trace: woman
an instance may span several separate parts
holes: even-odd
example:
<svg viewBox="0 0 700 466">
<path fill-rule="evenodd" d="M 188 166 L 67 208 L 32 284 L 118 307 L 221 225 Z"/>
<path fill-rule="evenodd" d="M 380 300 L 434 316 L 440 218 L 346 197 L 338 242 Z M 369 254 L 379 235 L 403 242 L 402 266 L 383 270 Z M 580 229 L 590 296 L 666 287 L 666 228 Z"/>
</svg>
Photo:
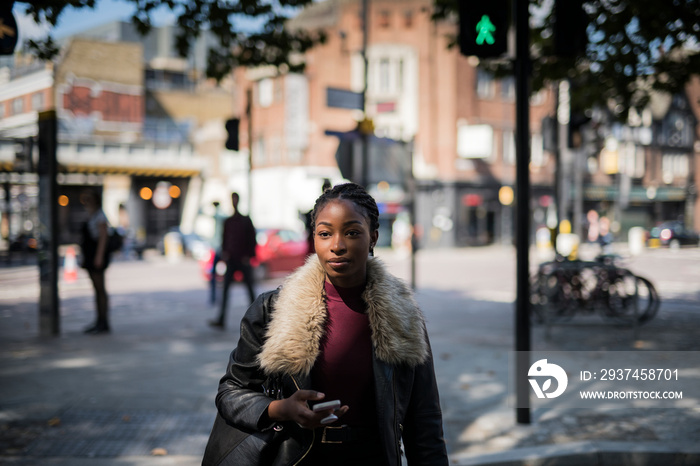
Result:
<svg viewBox="0 0 700 466">
<path fill-rule="evenodd" d="M 359 185 L 350 183 L 337 186 L 323 193 L 316 202 L 312 215 L 315 253 L 276 290 L 262 294 L 248 310 L 242 321 L 239 343 L 231 355 L 226 374 L 221 380 L 216 400 L 219 415 L 204 457 L 204 465 L 252 464 L 247 455 L 259 448 L 262 436 L 273 428 L 275 447 L 264 451 L 262 464 L 281 465 L 401 465 L 401 439 L 409 465 L 448 465 L 442 430 L 442 419 L 430 348 L 422 314 L 405 284 L 388 273 L 378 259 L 370 257 L 378 238 L 378 210 L 374 199 Z M 342 407 L 314 412 L 310 407 L 319 402 L 340 399 Z M 338 419 L 329 423 L 321 422 L 333 413 Z"/>
<path fill-rule="evenodd" d="M 81 246 L 83 262 L 81 266 L 87 270 L 95 291 L 96 305 L 96 322 L 85 329 L 85 333 L 95 334 L 110 333 L 108 318 L 108 298 L 105 285 L 105 270 L 109 263 L 109 256 L 107 249 L 109 224 L 105 215 L 101 208 L 101 200 L 96 191 L 90 189 L 84 191 L 81 195 L 81 201 L 88 213 L 89 218 L 83 225 Z"/>
</svg>

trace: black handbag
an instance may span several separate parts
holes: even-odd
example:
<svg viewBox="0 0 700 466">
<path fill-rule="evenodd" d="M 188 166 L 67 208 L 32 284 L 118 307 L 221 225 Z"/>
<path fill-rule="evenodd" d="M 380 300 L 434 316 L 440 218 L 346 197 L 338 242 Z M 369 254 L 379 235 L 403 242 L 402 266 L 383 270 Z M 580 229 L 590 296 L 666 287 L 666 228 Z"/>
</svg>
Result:
<svg viewBox="0 0 700 466">
<path fill-rule="evenodd" d="M 280 445 L 285 436 L 277 426 L 263 431 L 251 431 L 229 424 L 218 413 L 215 420 L 203 457 L 202 466 L 262 466 L 272 464 L 276 456 Z"/>
<path fill-rule="evenodd" d="M 287 435 L 282 426 L 277 424 L 270 428 L 262 431 L 254 431 L 230 424 L 218 413 L 217 413 L 204 454 L 202 466 L 266 466 L 273 463 L 277 455 L 280 445 Z M 274 386 L 274 388 L 263 387 L 263 391 L 273 399 L 280 399 L 282 395 L 281 390 L 277 389 L 279 381 L 268 380 L 268 387 Z"/>
</svg>

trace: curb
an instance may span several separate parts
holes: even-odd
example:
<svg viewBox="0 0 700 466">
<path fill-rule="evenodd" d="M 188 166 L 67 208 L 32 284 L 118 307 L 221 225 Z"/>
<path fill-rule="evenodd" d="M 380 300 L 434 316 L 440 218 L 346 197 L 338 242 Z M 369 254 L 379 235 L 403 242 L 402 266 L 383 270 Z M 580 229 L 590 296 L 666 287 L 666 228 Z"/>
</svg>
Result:
<svg viewBox="0 0 700 466">
<path fill-rule="evenodd" d="M 141 456 L 125 456 L 113 458 L 87 458 L 65 457 L 61 458 L 55 457 L 22 457 L 0 458 L 0 463 L 9 466 L 33 466 L 39 464 L 43 466 L 197 466 L 201 465 L 202 458 L 199 456 L 164 456 L 160 457 L 152 456 L 145 457 Z"/>
</svg>

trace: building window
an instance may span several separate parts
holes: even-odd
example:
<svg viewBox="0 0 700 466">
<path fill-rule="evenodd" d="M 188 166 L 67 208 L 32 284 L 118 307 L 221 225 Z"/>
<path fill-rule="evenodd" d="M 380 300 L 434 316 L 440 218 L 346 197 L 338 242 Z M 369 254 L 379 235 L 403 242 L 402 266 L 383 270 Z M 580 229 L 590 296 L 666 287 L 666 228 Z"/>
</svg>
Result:
<svg viewBox="0 0 700 466">
<path fill-rule="evenodd" d="M 381 58 L 379 62 L 379 92 L 390 92 L 390 60 L 387 58 Z"/>
<path fill-rule="evenodd" d="M 390 25 L 390 12 L 386 10 L 384 10 L 379 13 L 379 27 L 384 28 L 388 28 Z"/>
<path fill-rule="evenodd" d="M 260 137 L 255 142 L 253 146 L 253 154 L 254 166 L 263 166 L 266 164 L 265 143 L 264 138 Z"/>
<path fill-rule="evenodd" d="M 404 60 L 401 58 L 398 62 L 397 84 L 398 93 L 399 92 L 403 92 L 404 86 L 403 87 L 404 75 Z"/>
<path fill-rule="evenodd" d="M 0 118 L 4 118 L 5 116 L 5 104 L 4 102 L 0 102 Z"/>
<path fill-rule="evenodd" d="M 545 101 L 546 94 L 544 89 L 541 89 L 541 90 L 533 94 L 532 93 L 529 100 L 530 104 L 531 105 L 542 105 Z"/>
<path fill-rule="evenodd" d="M 292 149 L 287 151 L 287 155 L 288 161 L 291 164 L 298 164 L 302 162 L 302 151 L 297 149 Z"/>
<path fill-rule="evenodd" d="M 258 103 L 260 107 L 268 107 L 272 104 L 274 95 L 273 85 L 273 81 L 268 78 L 258 81 Z"/>
<path fill-rule="evenodd" d="M 44 104 L 44 96 L 43 92 L 39 92 L 32 95 L 32 110 L 40 111 L 43 110 Z"/>
<path fill-rule="evenodd" d="M 635 157 L 636 161 L 633 176 L 637 178 L 642 178 L 645 173 L 645 149 L 641 146 L 637 146 L 635 152 Z"/>
<path fill-rule="evenodd" d="M 514 133 L 511 131 L 503 131 L 502 159 L 504 164 L 513 165 L 515 164 L 516 157 L 515 156 L 515 144 Z"/>
<path fill-rule="evenodd" d="M 677 178 L 684 178 L 688 176 L 689 170 L 689 164 L 688 157 L 683 154 L 665 154 L 662 159 L 662 179 L 665 184 L 670 184 Z"/>
<path fill-rule="evenodd" d="M 275 79 L 274 82 L 274 102 L 282 102 L 284 98 L 284 83 L 282 79 Z"/>
<path fill-rule="evenodd" d="M 515 97 L 515 82 L 514 77 L 510 76 L 501 79 L 501 95 L 502 99 L 507 100 L 513 100 Z"/>
<path fill-rule="evenodd" d="M 493 76 L 490 72 L 481 69 L 477 69 L 477 75 L 476 88 L 478 97 L 483 98 L 493 98 L 495 93 L 494 89 L 495 83 Z"/>
<path fill-rule="evenodd" d="M 19 97 L 21 98 L 15 98 L 12 102 L 12 112 L 15 116 L 19 114 L 24 113 L 24 102 L 23 98 Z"/>
<path fill-rule="evenodd" d="M 360 53 L 355 53 L 351 56 L 350 85 L 350 89 L 355 92 L 361 92 L 364 88 L 364 78 L 365 80 L 364 72 L 365 66 L 363 58 Z"/>
<path fill-rule="evenodd" d="M 409 28 L 413 27 L 413 11 L 411 10 L 406 10 L 404 13 L 403 17 L 404 21 L 404 27 Z"/>
<path fill-rule="evenodd" d="M 619 172 L 627 175 L 632 178 L 643 178 L 645 171 L 645 155 L 643 146 L 638 146 L 631 142 L 627 142 L 619 146 L 618 151 L 618 166 Z"/>
<path fill-rule="evenodd" d="M 270 138 L 269 142 L 270 150 L 269 156 L 267 162 L 271 166 L 276 166 L 281 165 L 283 161 L 282 146 L 282 142 L 280 137 L 275 136 Z"/>
<path fill-rule="evenodd" d="M 536 133 L 531 135 L 531 162 L 532 166 L 537 167 L 542 167 L 546 165 L 546 159 L 544 153 L 543 146 L 542 135 Z"/>
</svg>

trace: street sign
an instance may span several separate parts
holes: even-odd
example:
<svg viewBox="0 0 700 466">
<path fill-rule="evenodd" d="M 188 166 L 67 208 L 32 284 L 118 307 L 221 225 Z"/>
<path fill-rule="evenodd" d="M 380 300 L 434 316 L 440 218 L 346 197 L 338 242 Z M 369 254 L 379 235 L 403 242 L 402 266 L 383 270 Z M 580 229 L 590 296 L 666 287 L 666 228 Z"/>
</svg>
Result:
<svg viewBox="0 0 700 466">
<path fill-rule="evenodd" d="M 384 180 L 391 185 L 399 185 L 405 187 L 412 175 L 411 161 L 412 153 L 411 145 L 405 142 L 368 135 L 367 139 L 368 147 L 368 157 L 367 184 L 377 183 Z M 324 134 L 339 137 L 339 144 L 335 157 L 342 176 L 347 179 L 356 182 L 361 179 L 362 163 L 361 153 L 363 136 L 358 131 L 340 132 L 327 130 Z"/>
<path fill-rule="evenodd" d="M 362 110 L 364 106 L 363 97 L 362 93 L 360 93 L 342 89 L 328 87 L 326 90 L 327 102 L 327 107 L 332 108 L 357 109 Z"/>
</svg>

